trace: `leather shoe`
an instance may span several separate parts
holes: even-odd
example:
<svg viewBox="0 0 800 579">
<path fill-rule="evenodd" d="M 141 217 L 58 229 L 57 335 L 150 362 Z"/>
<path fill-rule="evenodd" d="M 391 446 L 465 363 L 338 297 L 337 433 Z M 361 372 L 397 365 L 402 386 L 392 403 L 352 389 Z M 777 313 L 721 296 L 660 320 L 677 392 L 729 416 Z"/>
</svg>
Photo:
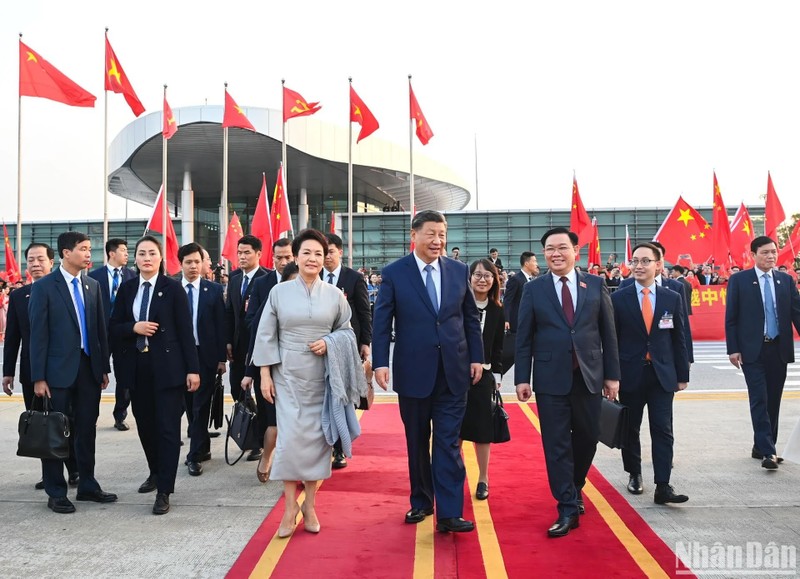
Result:
<svg viewBox="0 0 800 579">
<path fill-rule="evenodd" d="M 676 494 L 672 486 L 668 484 L 658 484 L 654 496 L 654 502 L 661 505 L 669 503 L 683 503 L 689 500 L 689 496 L 685 495 Z"/>
<path fill-rule="evenodd" d="M 130 428 L 124 421 L 120 420 L 114 422 L 114 428 L 120 431 L 128 431 Z"/>
<path fill-rule="evenodd" d="M 570 517 L 564 516 L 560 516 L 548 530 L 548 536 L 554 538 L 566 536 L 571 530 L 579 527 L 579 516 L 574 516 Z"/>
<path fill-rule="evenodd" d="M 479 500 L 484 500 L 488 499 L 489 495 L 488 485 L 487 483 L 479 482 L 476 489 L 476 498 Z"/>
<path fill-rule="evenodd" d="M 577 501 L 578 512 L 580 516 L 585 514 L 585 504 L 583 499 L 582 494 L 579 493 Z"/>
<path fill-rule="evenodd" d="M 629 482 L 627 486 L 627 490 L 632 494 L 639 495 L 643 494 L 643 483 L 641 474 L 630 474 Z"/>
<path fill-rule="evenodd" d="M 71 501 L 66 497 L 50 497 L 48 500 L 48 506 L 53 512 L 62 514 L 66 514 L 75 512 L 75 507 Z"/>
<path fill-rule="evenodd" d="M 220 436 L 222 434 L 218 431 L 210 431 L 209 430 L 208 435 L 211 438 L 215 438 Z"/>
<path fill-rule="evenodd" d="M 69 474 L 68 481 L 69 486 L 77 486 L 79 482 L 79 473 L 75 472 Z"/>
<path fill-rule="evenodd" d="M 116 502 L 118 498 L 116 494 L 105 492 L 99 489 L 88 492 L 78 492 L 76 497 L 78 501 L 89 501 L 101 503 L 107 503 Z"/>
<path fill-rule="evenodd" d="M 158 515 L 162 515 L 168 513 L 170 509 L 169 497 L 169 493 L 158 493 L 152 510 L 153 514 Z"/>
<path fill-rule="evenodd" d="M 436 530 L 440 532 L 470 532 L 474 530 L 474 523 L 471 521 L 467 521 L 460 517 L 456 518 L 450 518 L 440 519 L 437 521 Z"/>
<path fill-rule="evenodd" d="M 761 465 L 764 468 L 770 470 L 774 470 L 778 468 L 778 458 L 774 455 L 766 455 L 763 459 Z"/>
<path fill-rule="evenodd" d="M 347 461 L 342 451 L 334 451 L 333 456 L 332 469 L 341 469 L 347 467 Z"/>
<path fill-rule="evenodd" d="M 203 469 L 202 465 L 198 462 L 188 462 L 187 467 L 188 465 L 188 473 L 192 476 L 199 476 L 203 473 Z"/>
<path fill-rule="evenodd" d="M 44 482 L 42 479 L 35 484 L 35 490 L 44 490 L 45 486 Z"/>
<path fill-rule="evenodd" d="M 762 460 L 764 457 L 760 451 L 754 446 L 752 449 L 751 453 L 751 457 L 755 459 Z M 779 456 L 776 457 L 776 461 L 779 465 L 780 464 L 784 462 L 784 458 Z"/>
<path fill-rule="evenodd" d="M 421 509 L 413 508 L 408 511 L 405 516 L 405 523 L 412 524 L 416 524 L 422 522 L 428 516 L 433 515 L 434 511 L 434 507 L 427 509 Z"/>
<path fill-rule="evenodd" d="M 156 490 L 157 486 L 155 481 L 153 477 L 149 476 L 140 486 L 137 491 L 140 493 L 148 493 Z"/>
<path fill-rule="evenodd" d="M 246 459 L 246 461 L 255 461 L 260 459 L 263 451 L 263 449 L 253 449 L 255 450 L 251 450 Z"/>
</svg>

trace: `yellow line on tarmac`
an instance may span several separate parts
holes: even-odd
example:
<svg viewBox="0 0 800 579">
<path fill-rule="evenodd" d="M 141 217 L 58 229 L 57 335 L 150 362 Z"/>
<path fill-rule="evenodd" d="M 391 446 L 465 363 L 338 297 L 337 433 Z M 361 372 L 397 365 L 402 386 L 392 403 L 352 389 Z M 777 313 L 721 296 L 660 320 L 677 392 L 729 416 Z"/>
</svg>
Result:
<svg viewBox="0 0 800 579">
<path fill-rule="evenodd" d="M 434 521 L 435 517 L 431 516 L 416 525 L 414 561 L 413 575 L 414 579 L 431 579 L 435 577 L 434 558 L 434 536 L 435 530 Z"/>
<path fill-rule="evenodd" d="M 606 523 L 629 553 L 636 563 L 648 577 L 669 577 L 650 553 L 627 526 L 613 508 L 587 478 L 586 484 L 583 489 L 586 496 L 595 506 Z M 538 418 L 533 412 L 528 404 L 520 404 L 520 408 L 536 429 L 541 433 L 540 424 Z"/>
</svg>

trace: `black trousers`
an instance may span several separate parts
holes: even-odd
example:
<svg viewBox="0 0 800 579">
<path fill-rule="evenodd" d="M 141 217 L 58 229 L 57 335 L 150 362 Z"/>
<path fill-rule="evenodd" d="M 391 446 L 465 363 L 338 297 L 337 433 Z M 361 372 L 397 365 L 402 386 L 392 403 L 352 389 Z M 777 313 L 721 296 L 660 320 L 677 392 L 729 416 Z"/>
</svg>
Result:
<svg viewBox="0 0 800 579">
<path fill-rule="evenodd" d="M 131 388 L 131 406 L 136 421 L 139 438 L 146 457 L 150 475 L 156 481 L 158 493 L 174 493 L 174 486 L 180 454 L 180 442 L 181 420 L 184 404 L 183 396 L 185 385 L 176 385 L 172 387 L 155 389 L 154 369 L 150 353 L 137 353 L 135 388 Z"/>
<path fill-rule="evenodd" d="M 775 444 L 777 439 L 780 405 L 787 372 L 787 364 L 781 360 L 778 343 L 774 341 L 764 343 L 757 361 L 742 364 L 742 369 L 746 382 L 749 398 L 751 419 L 754 432 L 754 445 L 762 455 L 777 455 Z"/>
<path fill-rule="evenodd" d="M 127 418 L 128 412 L 128 408 L 130 404 L 130 392 L 128 388 L 124 388 L 117 385 L 115 389 L 115 404 L 113 414 L 114 419 L 119 422 L 123 421 Z"/>
<path fill-rule="evenodd" d="M 589 391 L 578 368 L 574 372 L 571 393 L 563 395 L 537 393 L 536 397 L 549 482 L 552 495 L 558 503 L 559 516 L 576 516 L 578 512 L 577 501 L 594 457 L 599 436 L 599 417 L 601 405 L 601 393 L 594 394 Z"/>
<path fill-rule="evenodd" d="M 190 462 L 199 462 L 199 457 L 210 452 L 210 440 L 208 428 L 212 397 L 216 379 L 216 367 L 210 368 L 202 365 L 200 376 L 200 387 L 195 393 L 186 392 L 185 400 L 187 405 L 191 403 L 191 407 L 187 408 L 187 412 L 192 418 L 189 423 L 190 449 L 186 459 Z"/>
</svg>

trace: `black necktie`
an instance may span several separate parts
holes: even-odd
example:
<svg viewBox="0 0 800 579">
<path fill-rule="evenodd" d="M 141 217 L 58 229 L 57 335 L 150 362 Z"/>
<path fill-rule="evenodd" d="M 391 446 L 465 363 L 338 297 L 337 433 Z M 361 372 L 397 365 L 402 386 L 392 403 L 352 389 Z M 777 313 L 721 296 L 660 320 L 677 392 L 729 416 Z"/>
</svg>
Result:
<svg viewBox="0 0 800 579">
<path fill-rule="evenodd" d="M 249 282 L 249 280 L 248 276 L 243 274 L 243 280 L 242 287 L 241 296 L 244 300 L 244 298 L 246 294 Z"/>
<path fill-rule="evenodd" d="M 332 273 L 328 273 L 328 282 L 329 284 L 333 284 L 334 276 L 334 274 Z"/>
<path fill-rule="evenodd" d="M 113 302 L 114 303 L 119 285 L 119 279 L 120 273 L 118 268 L 115 268 L 114 270 L 112 282 L 111 299 L 110 301 L 113 306 Z"/>
<path fill-rule="evenodd" d="M 139 321 L 147 321 L 147 316 L 149 300 L 150 290 L 151 285 L 149 281 L 142 283 L 143 287 L 142 298 L 139 314 Z M 139 352 L 145 352 L 147 348 L 146 341 L 146 337 L 143 335 L 138 335 L 136 341 L 136 347 Z"/>
</svg>

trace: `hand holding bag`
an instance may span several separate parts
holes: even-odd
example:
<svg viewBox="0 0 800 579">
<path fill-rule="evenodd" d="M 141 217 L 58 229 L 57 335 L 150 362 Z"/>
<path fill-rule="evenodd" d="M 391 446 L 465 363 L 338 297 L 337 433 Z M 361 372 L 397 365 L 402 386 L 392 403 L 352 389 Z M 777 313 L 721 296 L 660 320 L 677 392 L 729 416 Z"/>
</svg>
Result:
<svg viewBox="0 0 800 579">
<path fill-rule="evenodd" d="M 602 399 L 599 423 L 599 441 L 612 448 L 616 448 L 623 449 L 628 431 L 628 408 L 615 400 L 612 401 L 604 397 Z"/>
<path fill-rule="evenodd" d="M 492 405 L 493 443 L 502 443 L 510 441 L 511 437 L 508 422 L 509 417 L 504 408 L 502 398 L 498 389 L 494 389 L 492 396 Z"/>
<path fill-rule="evenodd" d="M 243 390 L 239 398 L 234 404 L 231 418 L 226 417 L 228 424 L 225 447 L 225 453 L 226 463 L 232 466 L 240 460 L 246 451 L 260 449 L 262 441 L 258 440 L 256 424 L 257 406 L 248 390 Z M 242 452 L 237 459 L 230 463 L 229 459 L 228 444 L 232 439 Z"/>
<path fill-rule="evenodd" d="M 70 435 L 70 426 L 68 417 L 62 413 L 49 411 L 49 397 L 42 397 L 43 411 L 27 410 L 20 415 L 18 428 L 19 436 L 17 455 L 41 459 L 47 459 L 66 460 L 69 456 L 69 448 L 68 439 Z"/>
</svg>

